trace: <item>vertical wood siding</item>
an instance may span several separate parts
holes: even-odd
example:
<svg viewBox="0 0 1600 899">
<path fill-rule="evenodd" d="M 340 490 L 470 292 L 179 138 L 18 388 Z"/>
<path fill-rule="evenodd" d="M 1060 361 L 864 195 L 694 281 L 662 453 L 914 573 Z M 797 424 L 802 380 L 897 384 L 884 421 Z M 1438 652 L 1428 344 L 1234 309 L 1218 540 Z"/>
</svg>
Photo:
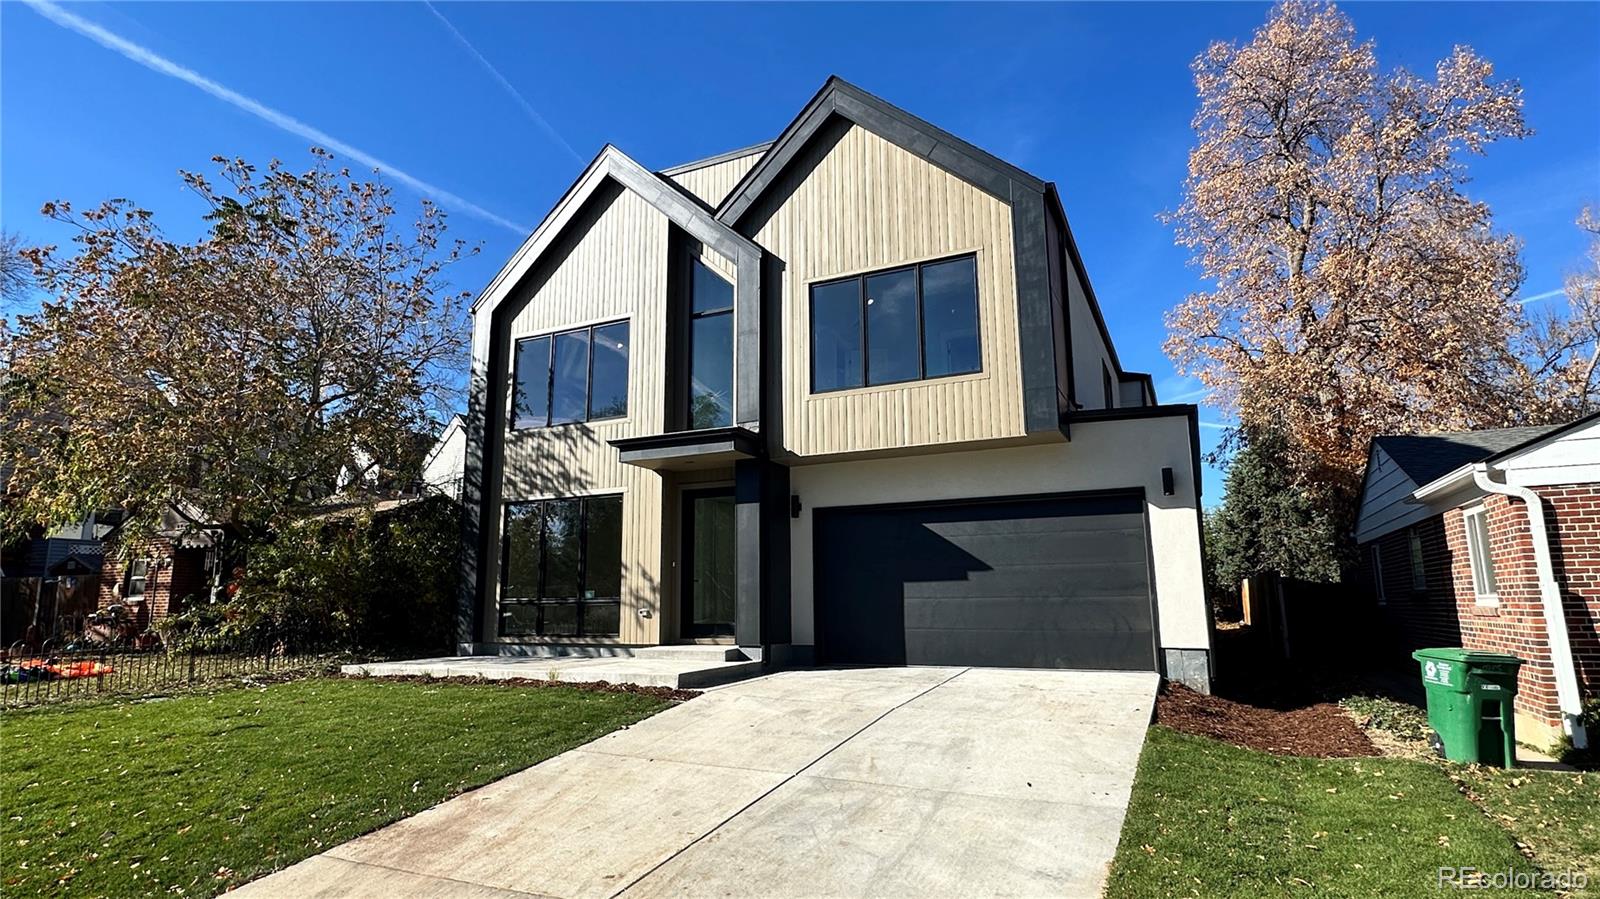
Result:
<svg viewBox="0 0 1600 899">
<path fill-rule="evenodd" d="M 619 643 L 659 643 L 659 600 L 662 577 L 663 481 L 658 473 L 620 463 L 608 440 L 663 431 L 666 316 L 667 218 L 629 191 L 614 191 L 590 220 L 574 224 L 574 233 L 581 235 L 543 279 L 522 290 L 510 327 L 509 340 L 585 324 L 626 318 L 630 324 L 628 417 L 620 420 L 507 432 L 502 493 L 505 502 L 548 497 L 622 493 L 624 510 L 622 607 Z M 498 597 L 500 534 L 503 518 L 484 523 L 496 531 L 487 570 L 497 583 L 493 595 Z M 514 373 L 509 369 L 500 374 L 509 401 Z M 638 609 L 651 608 L 652 617 L 640 618 Z"/>
<path fill-rule="evenodd" d="M 784 340 L 782 425 L 787 449 L 802 456 L 1024 436 L 1011 213 L 1009 204 L 854 124 L 831 140 L 820 137 L 747 219 L 746 233 L 781 260 Z M 809 284 L 819 280 L 976 250 L 983 371 L 979 374 L 818 395 L 810 395 Z"/>
<path fill-rule="evenodd" d="M 667 176 L 713 208 L 721 203 L 735 185 L 755 164 L 762 157 L 762 150 L 736 158 Z"/>
</svg>

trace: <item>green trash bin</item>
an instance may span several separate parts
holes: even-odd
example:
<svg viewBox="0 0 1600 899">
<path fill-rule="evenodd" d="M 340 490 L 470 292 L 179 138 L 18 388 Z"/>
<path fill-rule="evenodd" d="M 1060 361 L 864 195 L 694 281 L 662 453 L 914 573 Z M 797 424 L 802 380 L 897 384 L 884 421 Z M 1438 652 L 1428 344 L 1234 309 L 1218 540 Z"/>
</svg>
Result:
<svg viewBox="0 0 1600 899">
<path fill-rule="evenodd" d="M 1515 764 L 1514 700 L 1517 690 L 1517 673 L 1523 661 L 1513 656 L 1454 648 L 1433 648 L 1414 651 L 1413 656 L 1420 664 L 1426 694 L 1429 722 L 1442 746 L 1444 757 L 1454 761 L 1478 763 L 1510 768 Z"/>
</svg>

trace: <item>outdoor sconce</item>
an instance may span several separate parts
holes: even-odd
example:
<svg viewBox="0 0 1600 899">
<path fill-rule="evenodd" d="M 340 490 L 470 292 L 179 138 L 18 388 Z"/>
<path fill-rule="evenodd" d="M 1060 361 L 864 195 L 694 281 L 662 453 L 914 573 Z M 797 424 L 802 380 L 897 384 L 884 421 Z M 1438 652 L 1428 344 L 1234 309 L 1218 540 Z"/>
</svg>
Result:
<svg viewBox="0 0 1600 899">
<path fill-rule="evenodd" d="M 792 520 L 800 517 L 802 506 L 801 500 L 798 494 L 791 494 L 790 503 L 790 512 Z"/>
<path fill-rule="evenodd" d="M 1162 470 L 1162 491 L 1164 496 L 1173 496 L 1175 493 L 1175 479 L 1173 467 L 1164 467 Z"/>
</svg>

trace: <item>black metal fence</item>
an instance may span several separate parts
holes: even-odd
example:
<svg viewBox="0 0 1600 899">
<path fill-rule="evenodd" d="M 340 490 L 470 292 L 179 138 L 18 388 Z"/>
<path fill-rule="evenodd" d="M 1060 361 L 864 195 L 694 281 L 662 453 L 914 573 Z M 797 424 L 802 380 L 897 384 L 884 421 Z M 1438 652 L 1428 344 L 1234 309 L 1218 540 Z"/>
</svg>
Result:
<svg viewBox="0 0 1600 899">
<path fill-rule="evenodd" d="M 342 658 L 328 653 L 293 652 L 280 645 L 239 646 L 200 650 L 168 649 L 158 645 L 149 648 L 109 645 L 52 645 L 48 642 L 38 648 L 16 643 L 0 653 L 0 709 L 115 694 L 152 694 L 246 676 L 279 675 L 323 670 L 337 664 Z"/>
</svg>

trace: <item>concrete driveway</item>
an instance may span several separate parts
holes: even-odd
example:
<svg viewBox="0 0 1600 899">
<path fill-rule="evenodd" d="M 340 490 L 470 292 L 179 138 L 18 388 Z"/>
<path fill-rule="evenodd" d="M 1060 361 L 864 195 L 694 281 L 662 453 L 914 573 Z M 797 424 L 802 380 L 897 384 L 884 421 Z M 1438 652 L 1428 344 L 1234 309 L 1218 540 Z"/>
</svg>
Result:
<svg viewBox="0 0 1600 899">
<path fill-rule="evenodd" d="M 850 896 L 1099 896 L 1115 849 L 1157 684 L 1155 674 L 943 668 L 790 671 L 733 684 L 243 887 L 237 896 L 443 897 Z"/>
</svg>

